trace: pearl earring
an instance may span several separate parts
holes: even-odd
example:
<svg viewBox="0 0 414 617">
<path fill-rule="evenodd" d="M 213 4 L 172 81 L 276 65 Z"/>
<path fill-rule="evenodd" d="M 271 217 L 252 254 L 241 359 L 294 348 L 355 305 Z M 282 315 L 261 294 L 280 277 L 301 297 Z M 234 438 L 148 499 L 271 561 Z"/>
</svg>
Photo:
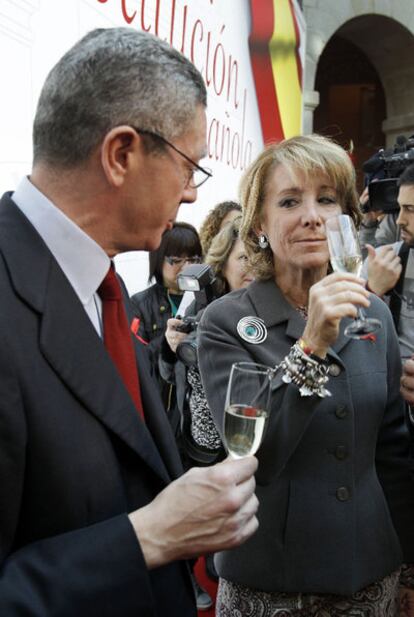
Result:
<svg viewBox="0 0 414 617">
<path fill-rule="evenodd" d="M 260 234 L 258 240 L 258 244 L 261 249 L 266 249 L 269 245 L 268 239 L 267 238 L 265 234 Z"/>
</svg>

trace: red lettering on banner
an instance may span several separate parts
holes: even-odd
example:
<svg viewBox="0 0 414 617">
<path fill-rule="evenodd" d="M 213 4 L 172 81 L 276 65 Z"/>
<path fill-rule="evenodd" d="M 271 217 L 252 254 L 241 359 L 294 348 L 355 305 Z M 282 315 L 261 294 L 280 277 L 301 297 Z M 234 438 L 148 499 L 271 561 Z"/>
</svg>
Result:
<svg viewBox="0 0 414 617">
<path fill-rule="evenodd" d="M 196 62 L 194 50 L 194 44 L 196 31 L 198 24 L 201 28 L 200 36 L 198 41 L 202 42 L 204 35 L 204 31 L 202 23 L 200 19 L 197 19 L 194 25 L 191 40 L 191 46 L 190 57 L 191 61 L 195 64 L 200 71 L 201 72 L 203 72 L 203 68 Z"/>
<path fill-rule="evenodd" d="M 214 89 L 217 95 L 220 96 L 223 90 L 225 77 L 226 68 L 225 63 L 225 53 L 224 48 L 221 42 L 217 46 L 214 53 L 213 66 L 213 81 Z M 216 77 L 218 72 L 218 65 L 219 61 L 217 58 L 219 49 L 221 52 L 221 82 L 218 88 L 217 83 Z M 220 35 L 224 30 L 225 26 L 223 26 Z"/>
<path fill-rule="evenodd" d="M 183 11 L 183 22 L 182 37 L 181 50 L 180 48 L 181 53 L 185 54 L 185 37 L 187 21 L 187 12 L 188 8 L 186 4 Z"/>
<path fill-rule="evenodd" d="M 175 18 L 176 0 L 172 0 L 171 16 L 170 27 L 170 35 L 169 42 L 172 47 L 173 45 L 173 40 L 174 30 Z"/>
<path fill-rule="evenodd" d="M 223 162 L 223 158 L 224 150 L 226 142 L 226 136 L 227 138 L 227 152 L 226 157 L 224 161 L 227 165 L 230 165 L 230 128 L 227 126 L 223 125 L 222 130 L 222 138 L 221 136 L 222 141 L 221 152 L 220 160 Z M 226 115 L 228 116 L 228 114 L 226 111 Z"/>
<path fill-rule="evenodd" d="M 131 24 L 135 17 L 136 13 L 136 11 L 131 15 L 132 16 L 128 15 L 126 4 L 126 0 L 121 0 L 121 5 L 122 13 L 123 17 L 126 22 L 126 23 Z"/>
<path fill-rule="evenodd" d="M 207 41 L 206 62 L 206 69 L 204 77 L 206 82 L 206 86 L 210 86 L 211 81 L 211 77 L 209 75 L 209 68 L 210 48 L 211 36 L 211 32 L 208 32 Z"/>
<path fill-rule="evenodd" d="M 236 60 L 232 61 L 232 57 L 230 54 L 229 59 L 228 79 L 227 92 L 227 100 L 229 103 L 233 71 L 234 67 L 236 70 L 236 75 L 234 89 L 234 106 L 237 110 L 239 103 L 237 99 L 238 81 L 238 64 Z"/>
<path fill-rule="evenodd" d="M 156 36 L 159 36 L 159 16 L 160 4 L 160 0 L 157 0 L 156 5 L 155 24 L 155 32 Z"/>
<path fill-rule="evenodd" d="M 141 29 L 146 32 L 150 32 L 151 28 L 151 26 L 146 27 L 144 15 L 145 15 L 145 10 L 146 0 L 142 0 L 141 9 Z"/>
</svg>

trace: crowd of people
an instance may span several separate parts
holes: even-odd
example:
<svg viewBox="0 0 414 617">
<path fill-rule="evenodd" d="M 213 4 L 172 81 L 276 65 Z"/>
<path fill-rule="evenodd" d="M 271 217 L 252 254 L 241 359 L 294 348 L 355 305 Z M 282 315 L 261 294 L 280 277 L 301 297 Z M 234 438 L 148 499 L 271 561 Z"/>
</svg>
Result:
<svg viewBox="0 0 414 617">
<path fill-rule="evenodd" d="M 239 200 L 214 203 L 199 232 L 190 224 L 176 221 L 180 204 L 196 202 L 198 188 L 213 175 L 201 162 L 206 153 L 206 87 L 198 70 L 183 55 L 152 35 L 125 27 L 92 30 L 69 50 L 49 73 L 40 95 L 33 130 L 33 169 L 0 203 L 0 284 L 1 288 L 0 353 L 0 614 L 9 617 L 193 617 L 214 602 L 195 580 L 193 562 L 204 554 L 212 576 L 218 578 L 216 617 L 414 617 L 414 491 L 412 469 L 414 406 L 414 258 L 414 166 L 407 167 L 398 179 L 398 212 L 394 217 L 362 214 L 354 167 L 346 151 L 332 140 L 318 135 L 296 136 L 265 147 L 242 175 Z M 271 370 L 271 401 L 264 440 L 256 455 L 237 459 L 227 456 L 223 436 L 223 417 L 229 376 L 234 362 L 257 363 Z M 327 220 L 346 214 L 358 228 L 367 254 L 362 274 L 332 269 L 327 238 Z M 127 250 L 149 251 L 149 287 L 131 297 L 115 271 L 113 257 Z M 345 329 L 362 308 L 382 326 L 373 336 L 348 338 Z M 188 305 L 180 282 L 188 268 L 203 274 L 207 281 Z"/>
</svg>

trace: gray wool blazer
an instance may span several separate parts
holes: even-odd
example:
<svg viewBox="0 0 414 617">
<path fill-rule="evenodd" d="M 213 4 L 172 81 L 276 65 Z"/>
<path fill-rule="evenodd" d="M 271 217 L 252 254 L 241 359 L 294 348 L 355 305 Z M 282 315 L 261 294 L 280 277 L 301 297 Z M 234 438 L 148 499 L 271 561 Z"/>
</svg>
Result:
<svg viewBox="0 0 414 617">
<path fill-rule="evenodd" d="M 414 488 L 409 469 L 409 438 L 405 418 L 405 407 L 399 393 L 400 359 L 397 339 L 389 310 L 381 300 L 371 295 L 369 314 L 379 318 L 383 324 L 374 342 L 350 340 L 342 332 L 350 320 L 344 318 L 338 340 L 329 351 L 330 377 L 327 386 L 333 397 L 301 397 L 297 386 L 283 383 L 279 374 L 273 383 L 271 413 L 263 443 L 257 455 L 259 466 L 256 477 L 257 485 L 259 530 L 243 546 L 218 554 L 216 566 L 221 577 L 259 590 L 289 592 L 350 594 L 396 570 L 403 561 L 414 564 Z M 209 405 L 221 431 L 227 382 L 232 362 L 253 361 L 272 366 L 280 362 L 304 330 L 305 321 L 287 302 L 273 281 L 253 282 L 248 288 L 231 293 L 211 304 L 204 313 L 199 329 L 199 363 Z M 261 317 L 267 332 L 266 341 L 256 344 L 245 342 L 237 332 L 237 323 L 245 316 Z"/>
</svg>

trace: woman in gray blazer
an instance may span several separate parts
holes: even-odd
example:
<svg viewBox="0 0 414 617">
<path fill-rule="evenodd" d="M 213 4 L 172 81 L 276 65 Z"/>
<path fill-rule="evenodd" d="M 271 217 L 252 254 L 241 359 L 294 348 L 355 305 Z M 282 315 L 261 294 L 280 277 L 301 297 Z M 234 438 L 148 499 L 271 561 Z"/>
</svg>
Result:
<svg viewBox="0 0 414 617">
<path fill-rule="evenodd" d="M 218 554 L 216 564 L 220 579 L 216 613 L 221 617 L 291 615 L 298 616 L 343 615 L 379 617 L 414 614 L 408 605 L 414 587 L 411 565 L 414 561 L 414 489 L 409 473 L 409 441 L 399 389 L 401 367 L 397 341 L 390 313 L 384 303 L 366 290 L 363 280 L 350 273 L 331 273 L 325 228 L 327 218 L 346 212 L 358 223 L 360 218 L 353 165 L 343 149 L 322 136 L 295 137 L 267 148 L 248 169 L 240 186 L 243 217 L 241 233 L 257 279 L 247 288 L 226 295 L 207 307 L 200 325 L 199 362 L 208 401 L 220 431 L 228 376 L 233 362 L 252 361 L 273 366 L 288 358 L 284 365 L 285 379 L 292 376 L 293 363 L 308 372 L 311 395 L 305 396 L 301 372 L 291 383 L 284 382 L 282 369 L 273 381 L 271 413 L 263 443 L 258 453 L 257 494 L 260 502 L 258 531 L 243 546 Z M 382 322 L 382 328 L 369 340 L 356 340 L 345 337 L 344 328 L 355 317 L 358 305 Z M 398 609 L 398 594 L 403 589 L 405 608 Z"/>
</svg>

